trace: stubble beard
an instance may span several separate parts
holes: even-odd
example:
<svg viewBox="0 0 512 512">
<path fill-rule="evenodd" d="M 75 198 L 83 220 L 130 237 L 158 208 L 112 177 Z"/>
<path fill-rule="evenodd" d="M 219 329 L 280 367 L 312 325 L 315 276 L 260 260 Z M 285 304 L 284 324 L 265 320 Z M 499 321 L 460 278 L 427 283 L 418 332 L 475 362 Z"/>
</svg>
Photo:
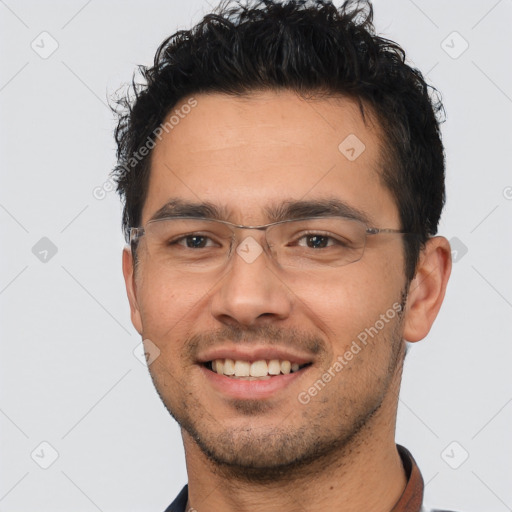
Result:
<svg viewBox="0 0 512 512">
<path fill-rule="evenodd" d="M 397 392 L 405 355 L 405 343 L 402 338 L 402 314 L 398 314 L 388 329 L 380 333 L 376 341 L 391 347 L 387 364 L 381 364 L 382 373 L 376 376 L 378 385 L 365 386 L 363 382 L 361 388 L 370 387 L 364 396 L 322 395 L 323 391 L 319 394 L 317 405 L 323 401 L 324 407 L 310 407 L 297 401 L 290 405 L 290 411 L 278 425 L 271 423 L 267 426 L 251 426 L 251 417 L 266 414 L 271 420 L 273 405 L 263 401 L 231 400 L 230 405 L 241 416 L 247 416 L 247 426 L 227 429 L 207 413 L 195 394 L 189 390 L 182 396 L 178 407 L 172 405 L 161 395 L 154 374 L 152 376 L 157 392 L 168 411 L 181 427 L 183 435 L 191 438 L 219 474 L 226 479 L 265 484 L 287 481 L 310 477 L 313 471 L 327 470 L 331 467 L 349 466 L 352 453 L 358 450 L 372 434 L 376 418 L 388 393 Z M 302 418 L 299 425 L 286 427 L 287 418 L 298 414 Z M 402 294 L 402 307 L 406 305 Z"/>
</svg>

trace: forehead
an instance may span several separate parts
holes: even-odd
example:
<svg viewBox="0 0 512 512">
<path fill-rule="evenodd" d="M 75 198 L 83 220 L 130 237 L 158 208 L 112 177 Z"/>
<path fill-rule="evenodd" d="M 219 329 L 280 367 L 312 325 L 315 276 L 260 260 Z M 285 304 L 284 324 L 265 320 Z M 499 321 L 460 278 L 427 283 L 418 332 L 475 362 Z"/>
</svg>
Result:
<svg viewBox="0 0 512 512">
<path fill-rule="evenodd" d="M 335 197 L 367 213 L 370 218 L 379 219 L 386 216 L 388 223 L 396 220 L 396 209 L 393 199 L 381 182 L 380 175 L 382 137 L 377 125 L 366 108 L 364 122 L 357 102 L 347 98 L 304 99 L 289 91 L 251 93 L 240 97 L 221 94 L 201 94 L 194 96 L 196 104 L 193 108 L 182 108 L 188 100 L 178 103 L 166 119 L 172 121 L 153 150 L 148 193 L 143 212 L 143 223 L 172 197 L 181 197 L 190 201 L 217 204 L 232 215 L 229 220 L 242 223 L 268 221 L 264 213 L 265 206 L 286 201 L 325 199 Z"/>
</svg>

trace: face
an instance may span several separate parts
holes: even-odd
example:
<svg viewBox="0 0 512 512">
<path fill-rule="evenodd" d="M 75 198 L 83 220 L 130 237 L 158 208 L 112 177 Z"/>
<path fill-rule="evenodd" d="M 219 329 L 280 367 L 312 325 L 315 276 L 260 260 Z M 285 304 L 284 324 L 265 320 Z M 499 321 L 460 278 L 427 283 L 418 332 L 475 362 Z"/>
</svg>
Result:
<svg viewBox="0 0 512 512">
<path fill-rule="evenodd" d="M 368 236 L 363 258 L 353 264 L 312 272 L 279 268 L 265 251 L 252 261 L 236 251 L 223 271 L 196 274 L 174 270 L 169 264 L 149 257 L 142 241 L 135 273 L 129 251 L 123 257 L 133 322 L 151 352 L 155 346 L 161 351 L 149 369 L 162 401 L 181 426 L 190 449 L 197 449 L 210 461 L 234 471 L 252 471 L 255 476 L 300 466 L 340 449 L 373 422 L 392 423 L 403 350 L 403 315 L 398 313 L 406 285 L 401 235 Z M 338 200 L 366 215 L 371 226 L 400 229 L 398 210 L 390 192 L 381 184 L 379 147 L 383 139 L 376 124 L 363 122 L 357 105 L 348 99 L 303 100 L 291 92 L 265 92 L 236 98 L 220 94 L 196 95 L 197 106 L 157 142 L 153 151 L 149 187 L 142 217 L 142 226 L 172 199 L 216 205 L 231 223 L 255 226 L 271 222 L 265 211 L 295 201 Z M 301 367 L 297 372 L 252 380 L 237 379 L 212 372 L 209 360 L 236 360 L 239 369 L 253 361 L 288 361 Z M 237 234 L 241 249 L 249 238 L 264 246 L 263 232 L 239 230 Z M 352 133 L 364 144 L 353 151 L 340 144 Z"/>
</svg>

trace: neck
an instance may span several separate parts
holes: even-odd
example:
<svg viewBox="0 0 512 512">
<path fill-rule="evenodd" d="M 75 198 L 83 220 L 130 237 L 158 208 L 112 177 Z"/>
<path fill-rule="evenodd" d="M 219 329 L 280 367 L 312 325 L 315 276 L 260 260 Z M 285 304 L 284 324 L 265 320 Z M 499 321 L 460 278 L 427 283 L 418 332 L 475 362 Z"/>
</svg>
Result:
<svg viewBox="0 0 512 512">
<path fill-rule="evenodd" d="M 318 460 L 296 474 L 285 473 L 282 479 L 270 483 L 252 482 L 246 478 L 239 478 L 214 464 L 204 455 L 195 442 L 186 432 L 182 431 L 187 463 L 189 498 L 187 510 L 203 511 L 244 512 L 269 512 L 285 510 L 300 510 L 306 512 L 331 509 L 346 512 L 357 512 L 361 510 L 371 510 L 375 512 L 389 512 L 400 497 L 407 483 L 404 469 L 394 441 L 396 414 L 396 405 L 390 409 L 384 402 L 372 419 L 371 424 L 365 426 L 342 450 L 330 454 L 329 460 Z"/>
</svg>

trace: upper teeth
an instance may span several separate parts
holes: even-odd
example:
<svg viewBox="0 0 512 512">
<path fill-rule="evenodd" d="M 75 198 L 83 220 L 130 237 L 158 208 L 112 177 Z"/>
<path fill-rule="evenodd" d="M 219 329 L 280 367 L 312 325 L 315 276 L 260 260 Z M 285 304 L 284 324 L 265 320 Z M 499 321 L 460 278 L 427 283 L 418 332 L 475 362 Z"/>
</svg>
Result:
<svg viewBox="0 0 512 512">
<path fill-rule="evenodd" d="M 245 377 L 262 377 L 270 375 L 288 374 L 299 370 L 299 364 L 291 362 L 287 360 L 259 360 L 252 362 L 243 360 L 221 359 L 212 360 L 212 369 L 219 374 L 228 376 Z"/>
</svg>

